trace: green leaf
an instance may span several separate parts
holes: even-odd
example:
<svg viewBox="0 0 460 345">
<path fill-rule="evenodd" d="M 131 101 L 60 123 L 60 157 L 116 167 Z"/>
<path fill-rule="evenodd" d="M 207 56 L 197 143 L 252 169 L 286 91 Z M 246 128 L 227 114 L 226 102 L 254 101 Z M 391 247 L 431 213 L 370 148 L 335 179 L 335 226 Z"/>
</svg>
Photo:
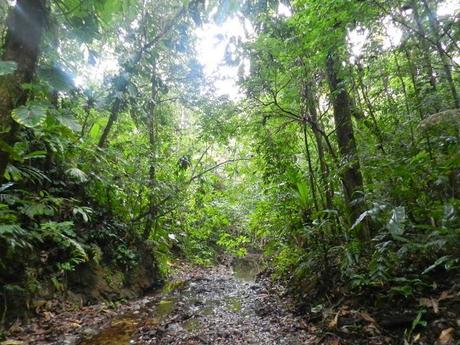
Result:
<svg viewBox="0 0 460 345">
<path fill-rule="evenodd" d="M 375 203 L 373 207 L 371 209 L 367 210 L 360 215 L 352 226 L 351 229 L 353 229 L 361 223 L 366 217 L 370 217 L 372 218 L 379 213 L 385 209 L 385 205 L 382 205 Z"/>
<path fill-rule="evenodd" d="M 67 112 L 59 114 L 56 117 L 60 124 L 70 129 L 75 132 L 77 132 L 81 131 L 81 126 L 70 112 Z"/>
<path fill-rule="evenodd" d="M 24 160 L 40 158 L 45 158 L 46 156 L 46 151 L 42 150 L 38 150 L 26 154 L 21 158 Z"/>
<path fill-rule="evenodd" d="M 395 236 L 399 236 L 403 234 L 405 230 L 404 229 L 404 223 L 406 219 L 405 207 L 395 207 L 397 208 L 393 209 L 391 218 L 387 225 L 387 229 L 389 230 L 391 234 Z"/>
<path fill-rule="evenodd" d="M 88 179 L 86 173 L 85 173 L 81 170 L 77 168 L 71 168 L 67 170 L 66 171 L 65 173 L 71 178 L 81 183 L 86 182 Z"/>
<path fill-rule="evenodd" d="M 17 68 L 17 63 L 13 61 L 0 61 L 0 76 L 11 74 L 15 72 Z"/>
<path fill-rule="evenodd" d="M 424 274 L 428 273 L 436 268 L 441 265 L 447 262 L 452 259 L 448 256 L 443 256 L 439 258 L 434 262 L 434 263 L 423 271 L 422 274 Z"/>
<path fill-rule="evenodd" d="M 98 16 L 100 20 L 106 24 L 108 24 L 114 19 L 114 15 L 115 15 L 121 10 L 122 6 L 122 2 L 118 0 L 107 0 L 103 1 L 100 1 L 96 3 L 95 4 L 97 16 Z"/>
<path fill-rule="evenodd" d="M 30 103 L 30 104 L 19 107 L 13 110 L 12 114 L 12 118 L 17 122 L 22 125 L 26 127 L 32 128 L 36 127 L 40 125 L 45 121 L 47 113 L 48 108 L 46 105 L 37 103 Z"/>
<path fill-rule="evenodd" d="M 48 205 L 44 203 L 30 203 L 20 208 L 21 213 L 22 213 L 32 219 L 33 219 L 37 216 L 53 216 L 55 212 L 53 208 Z"/>
</svg>

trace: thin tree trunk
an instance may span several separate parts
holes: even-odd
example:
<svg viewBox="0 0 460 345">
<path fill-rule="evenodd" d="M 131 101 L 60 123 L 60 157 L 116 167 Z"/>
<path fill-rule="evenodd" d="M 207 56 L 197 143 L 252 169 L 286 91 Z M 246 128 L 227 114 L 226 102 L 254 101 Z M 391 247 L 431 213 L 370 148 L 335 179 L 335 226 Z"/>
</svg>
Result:
<svg viewBox="0 0 460 345">
<path fill-rule="evenodd" d="M 362 118 L 363 122 L 366 126 L 374 135 L 377 139 L 379 143 L 378 147 L 384 155 L 386 153 L 384 147 L 385 139 L 378 125 L 374 109 L 370 100 L 367 90 L 366 86 L 364 84 L 362 76 L 364 72 L 363 68 L 361 63 L 357 62 L 358 76 L 357 78 L 359 87 L 363 96 L 366 106 L 368 110 L 369 116 L 372 122 L 370 124 L 367 119 L 363 115 Z M 358 112 L 355 111 L 354 114 L 356 116 Z"/>
<path fill-rule="evenodd" d="M 323 139 L 321 135 L 317 129 L 320 128 L 320 124 L 318 122 L 318 116 L 316 106 L 314 101 L 312 88 L 307 81 L 302 85 L 301 96 L 304 103 L 305 101 L 308 112 L 309 118 L 309 122 L 311 126 L 315 139 L 320 167 L 321 173 L 322 183 L 325 189 L 326 209 L 333 209 L 333 204 L 332 200 L 333 196 L 333 190 L 331 185 L 328 180 L 329 170 L 325 158 L 325 152 L 323 143 Z"/>
<path fill-rule="evenodd" d="M 397 76 L 401 84 L 401 88 L 402 88 L 405 106 L 406 111 L 407 115 L 411 114 L 411 112 L 410 107 L 408 102 L 409 98 L 407 91 L 406 83 L 405 83 L 403 74 L 401 66 L 398 60 L 398 57 L 395 51 L 393 54 L 395 58 L 395 62 L 397 69 Z M 416 149 L 416 145 L 414 131 L 412 123 L 412 121 L 409 121 L 409 126 L 411 138 L 412 147 Z M 392 48 L 394 48 L 393 46 L 392 44 Z"/>
<path fill-rule="evenodd" d="M 334 118 L 337 140 L 340 153 L 345 165 L 343 169 L 342 178 L 346 203 L 349 208 L 352 222 L 358 218 L 364 210 L 364 203 L 360 194 L 364 191 L 363 178 L 362 178 L 352 122 L 352 103 L 348 93 L 344 86 L 344 82 L 340 76 L 340 63 L 335 60 L 334 54 L 330 52 L 327 58 L 327 74 L 334 111 Z M 360 239 L 367 242 L 370 238 L 369 228 L 366 223 L 363 223 L 360 230 Z"/>
<path fill-rule="evenodd" d="M 316 193 L 316 188 L 314 180 L 314 172 L 311 157 L 311 155 L 308 142 L 307 129 L 307 125 L 305 121 L 301 124 L 302 126 L 304 143 L 305 147 L 306 158 L 308 166 L 309 176 L 309 182 L 312 196 L 316 212 L 317 211 L 319 211 L 319 206 Z"/>
<path fill-rule="evenodd" d="M 85 105 L 84 108 L 85 115 L 83 123 L 81 127 L 80 136 L 80 138 L 83 138 L 86 132 L 87 126 L 88 128 L 88 123 L 91 112 L 91 108 L 92 110 L 94 106 L 94 99 L 90 96 L 89 96 Z"/>
<path fill-rule="evenodd" d="M 439 24 L 434 13 L 431 10 L 427 1 L 423 0 L 423 3 L 425 11 L 428 16 L 431 30 L 436 44 L 436 49 L 440 58 L 442 62 L 444 73 L 446 78 L 452 95 L 453 101 L 455 108 L 460 108 L 460 101 L 455 84 L 452 76 L 451 65 L 447 57 L 444 53 L 441 40 Z"/>
<path fill-rule="evenodd" d="M 436 91 L 436 79 L 434 74 L 432 65 L 431 60 L 431 54 L 428 42 L 423 37 L 420 41 L 423 58 L 425 64 L 426 76 L 428 82 L 431 86 L 431 91 Z M 413 11 L 414 17 L 417 27 L 418 32 L 424 37 L 427 37 L 425 29 L 421 18 L 419 12 L 417 1 L 411 0 L 411 6 Z"/>
<path fill-rule="evenodd" d="M 120 85 L 118 86 L 116 92 L 110 96 L 115 98 L 112 104 L 110 115 L 106 126 L 100 138 L 98 145 L 99 148 L 103 148 L 106 146 L 109 134 L 115 122 L 116 122 L 120 112 L 123 110 L 124 104 L 123 98 L 126 92 L 128 84 L 128 79 L 124 77 L 120 77 Z"/>
<path fill-rule="evenodd" d="M 149 140 L 150 157 L 149 178 L 149 195 L 148 199 L 149 205 L 149 211 L 144 230 L 144 239 L 148 239 L 157 219 L 157 205 L 155 191 L 155 186 L 157 185 L 156 176 L 156 151 L 158 146 L 157 139 L 156 112 L 157 111 L 156 102 L 158 97 L 157 80 L 155 76 L 155 67 L 153 67 L 151 83 L 150 115 L 147 121 Z"/>
<path fill-rule="evenodd" d="M 15 143 L 19 126 L 11 117 L 11 113 L 13 109 L 26 103 L 28 97 L 28 93 L 22 89 L 21 84 L 32 82 L 34 76 L 37 63 L 42 35 L 46 25 L 48 16 L 47 0 L 17 0 L 16 5 L 10 9 L 7 21 L 7 32 L 2 60 L 16 62 L 17 68 L 13 74 L 0 77 L 0 142 L 7 147 L 11 147 Z M 0 149 L 0 185 L 4 180 L 4 176 L 10 157 L 8 150 Z"/>
<path fill-rule="evenodd" d="M 150 154 L 151 156 L 150 160 L 149 175 L 149 196 L 148 200 L 149 204 L 149 213 L 146 218 L 146 222 L 144 230 L 144 238 L 147 240 L 156 221 L 157 215 L 157 208 L 155 194 L 154 190 L 156 183 L 156 165 L 155 148 L 156 144 L 155 125 L 154 126 L 155 121 L 153 118 L 147 122 L 149 122 L 149 129 L 148 127 L 149 134 L 149 145 L 151 150 Z M 152 114 L 156 110 L 152 109 Z"/>
<path fill-rule="evenodd" d="M 416 100 L 417 111 L 419 115 L 420 121 L 424 120 L 425 116 L 424 112 L 422 110 L 422 103 L 420 93 L 420 91 L 416 82 L 416 72 L 415 68 L 411 62 L 410 54 L 408 50 L 404 46 L 404 50 L 409 67 L 410 74 L 412 83 L 414 88 L 414 92 Z M 430 136 L 425 131 L 426 143 L 426 148 L 432 161 L 434 160 L 434 156 L 433 156 Z"/>
</svg>

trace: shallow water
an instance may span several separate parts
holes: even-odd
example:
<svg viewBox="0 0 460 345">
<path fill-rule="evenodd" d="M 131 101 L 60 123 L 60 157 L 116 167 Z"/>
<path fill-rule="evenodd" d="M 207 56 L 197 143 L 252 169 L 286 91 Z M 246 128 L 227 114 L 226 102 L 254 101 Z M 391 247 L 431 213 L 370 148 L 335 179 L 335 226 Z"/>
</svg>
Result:
<svg viewBox="0 0 460 345">
<path fill-rule="evenodd" d="M 254 255 L 249 257 L 239 258 L 235 259 L 232 266 L 234 276 L 237 278 L 247 282 L 254 282 L 257 275 L 261 271 L 261 267 L 260 258 Z"/>
<path fill-rule="evenodd" d="M 301 344 L 291 334 L 282 337 L 274 326 L 278 321 L 279 311 L 273 312 L 267 309 L 269 305 L 261 299 L 268 294 L 257 292 L 262 288 L 254 281 L 261 268 L 256 256 L 235 260 L 232 271 L 222 267 L 210 270 L 208 274 L 193 278 L 186 282 L 168 283 L 161 292 L 132 303 L 132 312 L 114 319 L 109 326 L 102 330 L 96 337 L 85 341 L 83 345 L 109 345 L 148 344 L 234 344 L 243 342 L 249 344 Z"/>
</svg>

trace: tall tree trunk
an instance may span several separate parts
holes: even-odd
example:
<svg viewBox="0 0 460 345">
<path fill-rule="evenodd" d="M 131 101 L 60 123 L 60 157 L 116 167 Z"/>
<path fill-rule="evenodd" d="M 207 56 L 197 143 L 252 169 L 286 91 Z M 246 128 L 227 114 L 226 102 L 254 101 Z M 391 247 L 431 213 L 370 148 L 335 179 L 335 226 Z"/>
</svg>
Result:
<svg viewBox="0 0 460 345">
<path fill-rule="evenodd" d="M 13 109 L 26 103 L 28 97 L 28 93 L 22 89 L 21 84 L 32 82 L 34 76 L 39 54 L 39 49 L 43 32 L 47 22 L 48 12 L 46 0 L 17 0 L 16 5 L 10 9 L 7 21 L 7 32 L 2 60 L 7 61 L 14 61 L 17 65 L 17 69 L 14 74 L 4 76 L 0 78 L 0 143 L 8 148 L 12 146 L 15 142 L 19 126 L 11 117 L 11 113 Z M 4 182 L 4 176 L 10 157 L 8 149 L 2 148 L 0 151 L 0 183 Z"/>
<path fill-rule="evenodd" d="M 448 57 L 444 54 L 444 50 L 442 46 L 439 23 L 438 22 L 435 14 L 431 9 L 427 1 L 428 0 L 423 0 L 424 9 L 429 19 L 430 26 L 434 39 L 436 43 L 436 49 L 439 56 L 442 62 L 444 73 L 449 87 L 452 95 L 453 101 L 455 108 L 460 108 L 460 101 L 454 81 L 452 75 L 451 67 L 451 63 L 449 62 Z"/>
<path fill-rule="evenodd" d="M 306 160 L 307 160 L 309 175 L 309 182 L 312 196 L 314 205 L 315 207 L 315 211 L 319 211 L 319 206 L 317 197 L 316 193 L 316 189 L 314 175 L 314 171 L 311 156 L 308 140 L 307 129 L 307 124 L 305 121 L 300 125 L 302 126 L 304 143 L 305 147 Z"/>
<path fill-rule="evenodd" d="M 385 142 L 385 138 L 378 124 L 373 106 L 369 96 L 365 85 L 363 80 L 364 70 L 362 65 L 359 61 L 356 63 L 357 67 L 357 81 L 367 108 L 369 117 L 372 120 L 369 122 L 368 118 L 364 116 L 363 112 L 357 111 L 357 109 L 353 110 L 353 115 L 359 120 L 361 120 L 364 124 L 376 138 L 379 144 L 378 147 L 384 155 L 386 153 L 384 147 Z"/>
<path fill-rule="evenodd" d="M 416 77 L 416 67 L 412 64 L 410 52 L 408 50 L 404 45 L 404 50 L 409 68 L 410 75 L 412 84 L 413 85 L 417 111 L 419 115 L 420 121 L 423 121 L 425 117 L 425 114 L 422 109 L 422 103 L 421 99 L 420 90 L 417 84 Z M 431 140 L 429 134 L 425 131 L 426 144 L 426 148 L 429 154 L 431 160 L 434 161 L 433 151 L 432 149 Z"/>
<path fill-rule="evenodd" d="M 149 238 L 151 231 L 154 226 L 157 216 L 157 206 L 155 192 L 154 192 L 156 184 L 156 154 L 155 150 L 156 142 L 156 130 L 155 121 L 153 118 L 148 121 L 149 125 L 148 132 L 149 130 L 149 142 L 150 150 L 151 159 L 150 157 L 149 178 L 149 182 L 148 186 L 149 188 L 148 195 L 149 209 L 149 213 L 146 218 L 146 222 L 144 230 L 144 238 L 147 239 Z M 153 116 L 154 109 L 152 113 Z"/>
<path fill-rule="evenodd" d="M 146 122 L 148 127 L 150 156 L 150 159 L 148 191 L 148 213 L 144 230 L 144 239 L 148 239 L 153 228 L 154 228 L 157 216 L 157 202 L 155 192 L 155 188 L 157 184 L 156 177 L 156 151 L 158 146 L 157 133 L 156 110 L 157 112 L 156 102 L 158 98 L 158 91 L 155 67 L 153 67 L 153 74 L 151 80 L 151 97 L 149 109 L 150 115 Z"/>
<path fill-rule="evenodd" d="M 117 79 L 119 84 L 117 87 L 115 92 L 110 96 L 115 98 L 112 104 L 109 119 L 100 138 L 98 145 L 99 148 L 103 148 L 107 145 L 108 136 L 112 128 L 124 106 L 124 102 L 123 98 L 126 92 L 128 84 L 128 80 L 127 77 L 122 76 Z"/>
<path fill-rule="evenodd" d="M 318 117 L 317 110 L 313 95 L 313 91 L 311 85 L 308 81 L 305 81 L 302 86 L 301 93 L 302 102 L 305 103 L 308 114 L 304 115 L 309 117 L 303 120 L 310 123 L 315 139 L 320 166 L 322 183 L 325 189 L 326 209 L 333 209 L 333 191 L 332 186 L 328 179 L 329 173 L 329 169 L 325 157 L 325 152 L 323 140 L 322 136 L 318 129 L 320 129 L 320 125 L 318 122 Z"/>
<path fill-rule="evenodd" d="M 327 76 L 329 84 L 334 112 L 334 117 L 335 127 L 338 145 L 342 160 L 345 164 L 342 175 L 342 182 L 345 196 L 345 200 L 350 212 L 352 223 L 358 218 L 364 210 L 364 204 L 362 196 L 359 194 L 364 191 L 363 180 L 360 168 L 352 121 L 352 102 L 347 91 L 344 87 L 344 81 L 340 75 L 340 62 L 337 62 L 333 52 L 329 52 L 327 59 Z M 360 230 L 360 240 L 367 241 L 371 238 L 367 224 L 363 223 Z"/>
<path fill-rule="evenodd" d="M 431 61 L 431 54 L 429 44 L 426 38 L 427 36 L 426 31 L 423 25 L 422 19 L 420 16 L 417 1 L 411 0 L 411 6 L 413 11 L 414 17 L 418 31 L 423 38 L 420 41 L 422 53 L 423 58 L 425 66 L 425 70 L 427 81 L 431 87 L 431 92 L 436 91 L 436 80 L 433 69 Z"/>
<path fill-rule="evenodd" d="M 403 93 L 405 108 L 407 115 L 411 114 L 411 110 L 409 104 L 409 96 L 407 92 L 407 89 L 402 70 L 397 54 L 394 50 L 393 52 L 394 58 L 397 69 L 397 76 L 400 82 L 402 91 Z M 414 131 L 412 121 L 409 121 L 409 126 L 411 138 L 411 143 L 413 148 L 416 149 L 416 144 Z M 392 44 L 392 49 L 394 49 L 394 47 Z"/>
</svg>

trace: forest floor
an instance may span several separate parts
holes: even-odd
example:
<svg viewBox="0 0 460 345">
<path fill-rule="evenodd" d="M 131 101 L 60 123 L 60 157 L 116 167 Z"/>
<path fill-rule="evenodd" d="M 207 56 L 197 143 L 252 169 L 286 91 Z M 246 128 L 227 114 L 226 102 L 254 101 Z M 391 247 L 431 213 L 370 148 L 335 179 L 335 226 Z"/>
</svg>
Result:
<svg viewBox="0 0 460 345">
<path fill-rule="evenodd" d="M 48 311 L 42 311 L 26 325 L 17 322 L 10 328 L 8 340 L 0 345 L 52 344 L 61 345 L 92 345 L 169 344 L 173 345 L 226 344 L 230 345 L 247 344 L 290 345 L 305 344 L 340 345 L 349 344 L 366 344 L 370 345 L 399 344 L 404 343 L 381 334 L 375 320 L 368 314 L 362 311 L 353 311 L 348 307 L 340 306 L 330 313 L 327 320 L 315 321 L 296 313 L 296 304 L 288 298 L 283 287 L 272 283 L 260 276 L 256 279 L 258 268 L 250 262 L 243 261 L 231 267 L 221 265 L 211 268 L 206 268 L 184 265 L 178 268 L 172 280 L 161 290 L 139 299 L 111 305 L 105 303 L 89 306 L 70 308 L 64 305 L 59 312 L 56 305 Z M 339 313 L 354 322 L 339 329 L 338 320 Z M 450 340 L 438 344 L 451 344 Z"/>
<path fill-rule="evenodd" d="M 162 290 L 140 299 L 127 302 L 117 306 L 104 304 L 83 307 L 65 311 L 43 311 L 27 325 L 16 324 L 11 327 L 9 332 L 10 338 L 2 344 L 14 345 L 18 344 L 101 345 L 154 344 L 176 344 L 180 345 L 207 344 L 315 344 L 316 336 L 308 330 L 309 326 L 299 317 L 294 315 L 294 305 L 280 296 L 275 287 L 255 282 L 256 269 L 248 264 L 243 264 L 234 270 L 223 265 L 212 268 L 187 267 L 180 269 L 173 279 Z"/>
</svg>

